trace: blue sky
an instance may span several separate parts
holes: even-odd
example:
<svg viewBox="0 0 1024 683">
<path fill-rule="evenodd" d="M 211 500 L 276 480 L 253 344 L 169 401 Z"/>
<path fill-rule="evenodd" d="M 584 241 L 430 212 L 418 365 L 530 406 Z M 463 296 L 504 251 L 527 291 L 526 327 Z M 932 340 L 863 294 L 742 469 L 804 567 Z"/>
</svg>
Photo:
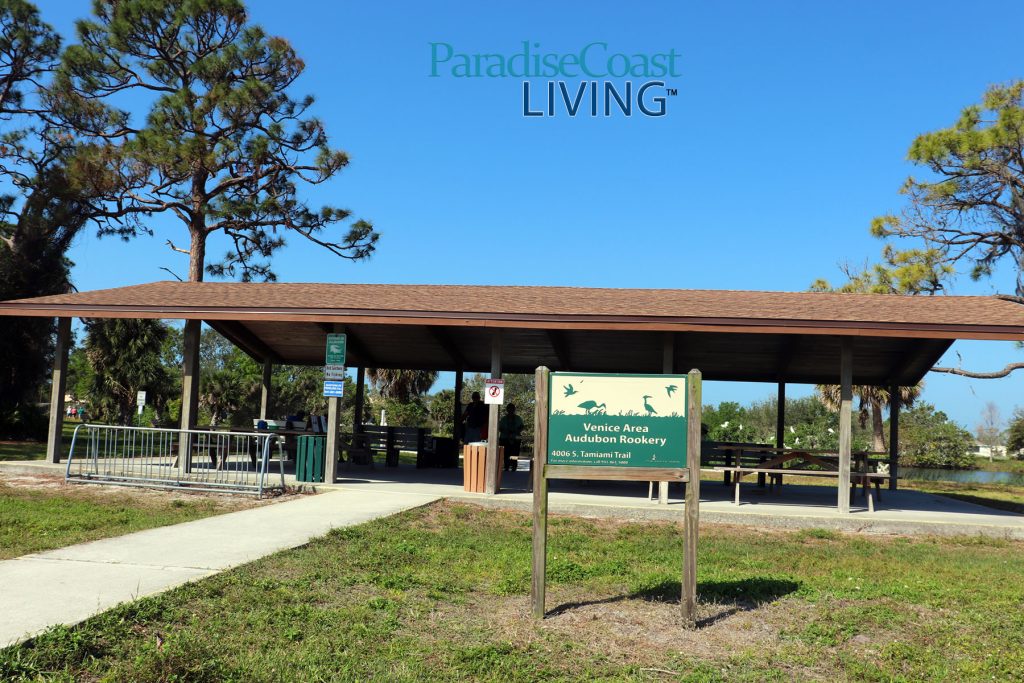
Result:
<svg viewBox="0 0 1024 683">
<path fill-rule="evenodd" d="M 281 281 L 508 284 L 791 290 L 805 290 L 815 278 L 841 279 L 837 264 L 875 259 L 883 245 L 866 233 L 871 217 L 901 207 L 897 190 L 910 169 L 904 152 L 916 134 L 949 124 L 991 84 L 1024 77 L 1020 37 L 1024 5 L 1016 1 L 991 2 L 969 13 L 962 2 L 838 3 L 809 2 L 647 3 L 372 3 L 253 0 L 248 4 L 254 21 L 291 41 L 308 66 L 295 91 L 317 95 L 315 111 L 353 162 L 341 177 L 306 194 L 313 201 L 346 206 L 375 223 L 383 235 L 377 256 L 361 265 L 344 262 L 295 239 L 274 263 Z M 430 78 L 430 42 L 447 42 L 462 52 L 513 53 L 527 39 L 549 52 L 570 52 L 599 40 L 618 53 L 679 51 L 681 76 L 665 80 L 678 90 L 664 117 L 523 118 L 520 79 Z M 81 290 L 166 279 L 161 265 L 183 273 L 186 265 L 163 242 L 185 240 L 184 228 L 157 219 L 157 237 L 126 244 L 88 236 L 73 247 L 74 279 Z M 1024 392 L 1024 375 L 986 382 L 930 375 L 924 396 L 972 429 L 986 401 L 995 401 L 1007 417 Z M 990 369 L 1024 356 L 1008 342 L 956 343 L 966 366 Z M 70 37 L 74 18 L 88 13 L 89 1 L 49 0 L 40 3 L 44 18 Z M 710 383 L 707 400 L 750 400 L 771 395 L 771 386 Z M 955 294 L 982 294 L 1013 290 L 1008 263 L 989 281 L 957 280 Z M 575 267 L 549 267 L 544 253 L 572 254 Z"/>
</svg>

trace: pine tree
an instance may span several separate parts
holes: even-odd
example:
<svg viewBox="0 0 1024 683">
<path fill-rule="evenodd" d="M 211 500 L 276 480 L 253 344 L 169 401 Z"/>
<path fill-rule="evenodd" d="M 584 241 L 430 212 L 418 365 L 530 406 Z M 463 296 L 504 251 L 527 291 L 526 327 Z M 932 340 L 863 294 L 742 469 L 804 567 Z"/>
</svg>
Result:
<svg viewBox="0 0 1024 683">
<path fill-rule="evenodd" d="M 347 154 L 331 147 L 323 123 L 307 114 L 314 98 L 295 99 L 288 93 L 305 66 L 285 39 L 267 35 L 260 27 L 249 24 L 244 6 L 237 0 L 96 0 L 93 19 L 77 22 L 78 43 L 65 50 L 56 82 L 61 117 L 89 142 L 89 154 L 80 156 L 81 177 L 105 208 L 97 218 L 100 234 L 126 238 L 155 233 L 148 220 L 155 214 L 173 215 L 188 232 L 189 245 L 182 249 L 168 236 L 170 248 L 189 255 L 188 281 L 201 281 L 205 275 L 275 280 L 270 260 L 289 234 L 304 237 L 343 258 L 357 260 L 370 256 L 379 237 L 368 222 L 359 219 L 345 226 L 352 212 L 338 207 L 311 208 L 299 197 L 300 186 L 320 184 L 332 178 L 348 164 Z M 206 240 L 218 232 L 226 237 L 230 247 L 224 257 L 207 264 Z M 127 98 L 144 102 L 148 112 L 142 122 L 112 105 Z"/>
<path fill-rule="evenodd" d="M 76 148 L 73 138 L 51 120 L 47 88 L 60 48 L 59 36 L 41 18 L 35 6 L 23 0 L 0 0 L 0 301 L 62 293 L 70 290 L 70 264 L 66 258 L 67 250 L 88 219 L 92 208 L 78 186 L 70 181 L 67 169 Z M 52 318 L 0 318 L 0 431 L 11 436 L 36 436 L 31 418 L 38 392 L 45 380 L 54 346 L 49 341 L 55 330 Z"/>
</svg>

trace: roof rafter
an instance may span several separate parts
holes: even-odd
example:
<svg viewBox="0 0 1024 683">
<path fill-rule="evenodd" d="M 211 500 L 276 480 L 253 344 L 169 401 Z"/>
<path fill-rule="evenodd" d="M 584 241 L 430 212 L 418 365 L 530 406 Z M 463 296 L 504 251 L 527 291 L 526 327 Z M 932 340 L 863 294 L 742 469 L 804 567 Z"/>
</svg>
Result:
<svg viewBox="0 0 1024 683">
<path fill-rule="evenodd" d="M 273 363 L 281 363 L 281 358 L 275 351 L 254 334 L 240 322 L 220 320 L 221 321 L 203 321 L 208 325 L 241 349 L 248 355 L 258 362 L 269 361 Z"/>
<path fill-rule="evenodd" d="M 559 330 L 546 330 L 546 336 L 559 363 L 561 370 L 567 370 L 571 368 L 571 358 L 569 346 L 565 337 L 565 333 Z"/>
<path fill-rule="evenodd" d="M 465 368 L 469 365 L 463 355 L 443 326 L 426 325 L 424 328 L 427 332 L 438 344 L 444 351 L 452 362 L 459 368 Z"/>
</svg>

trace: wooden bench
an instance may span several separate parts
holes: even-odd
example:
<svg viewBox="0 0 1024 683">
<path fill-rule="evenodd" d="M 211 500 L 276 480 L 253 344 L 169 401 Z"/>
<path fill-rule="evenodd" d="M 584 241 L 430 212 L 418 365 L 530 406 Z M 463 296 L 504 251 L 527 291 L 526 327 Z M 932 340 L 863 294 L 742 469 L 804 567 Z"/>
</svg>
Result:
<svg viewBox="0 0 1024 683">
<path fill-rule="evenodd" d="M 727 485 L 731 483 L 732 468 L 737 467 L 756 468 L 767 459 L 771 457 L 771 453 L 761 449 L 771 448 L 770 444 L 765 444 L 749 442 L 723 442 L 703 441 L 701 452 L 701 464 L 703 469 L 711 469 L 723 472 L 723 484 Z M 764 486 L 765 478 L 761 475 L 758 479 L 758 486 Z"/>
<path fill-rule="evenodd" d="M 390 467 L 397 467 L 399 462 L 399 453 L 403 450 L 416 452 L 418 460 L 423 457 L 430 434 L 430 429 L 426 428 L 394 426 L 363 426 L 362 431 L 353 437 L 365 451 L 374 452 L 383 452 L 385 456 L 385 466 Z"/>
<path fill-rule="evenodd" d="M 782 475 L 839 478 L 840 471 L 831 470 L 814 470 L 790 468 L 768 469 L 753 467 L 736 466 L 738 467 L 715 467 L 713 470 L 732 473 L 735 487 L 734 500 L 735 505 L 740 505 L 740 485 L 743 475 L 756 473 L 766 475 L 770 480 L 770 491 L 774 489 L 777 484 L 781 493 Z M 861 485 L 863 489 L 863 494 L 867 499 L 869 512 L 874 512 L 874 496 L 875 494 L 881 502 L 881 481 L 890 479 L 891 475 L 887 473 L 859 472 L 854 471 L 850 473 L 851 489 L 850 495 L 852 500 L 857 485 Z M 871 488 L 873 482 L 875 489 L 873 496 Z"/>
</svg>

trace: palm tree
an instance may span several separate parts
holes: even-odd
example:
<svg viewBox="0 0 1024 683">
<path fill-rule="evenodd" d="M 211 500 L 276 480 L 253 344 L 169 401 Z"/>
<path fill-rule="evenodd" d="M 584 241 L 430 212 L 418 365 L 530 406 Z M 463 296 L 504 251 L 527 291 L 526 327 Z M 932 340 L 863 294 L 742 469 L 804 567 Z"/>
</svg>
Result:
<svg viewBox="0 0 1024 683">
<path fill-rule="evenodd" d="M 892 403 L 889 389 L 867 385 L 853 385 L 853 395 L 859 399 L 859 423 L 863 429 L 870 418 L 872 427 L 872 451 L 885 451 L 887 447 L 884 432 L 884 418 L 882 414 L 883 407 L 889 407 Z M 816 390 L 820 400 L 830 411 L 838 411 L 841 403 L 841 386 L 828 384 L 830 385 L 816 385 Z M 900 386 L 898 400 L 899 407 L 910 407 L 919 396 L 923 388 L 923 382 L 913 386 Z"/>
<path fill-rule="evenodd" d="M 159 407 L 167 390 L 166 373 L 161 363 L 161 350 L 169 329 L 162 321 L 142 319 L 116 319 L 89 319 L 85 321 L 87 332 L 85 352 L 94 372 L 89 393 L 90 410 L 99 420 L 115 424 L 130 424 L 135 413 L 136 395 L 139 390 L 146 390 L 152 403 Z"/>
<path fill-rule="evenodd" d="M 199 404 L 209 410 L 211 424 L 217 425 L 240 409 L 246 397 L 255 391 L 255 382 L 245 380 L 226 370 L 218 370 L 202 378 L 199 396 Z"/>
<path fill-rule="evenodd" d="M 406 403 L 414 397 L 419 396 L 427 392 L 437 380 L 438 372 L 434 371 L 414 370 L 379 369 L 369 368 L 366 373 L 370 381 L 377 390 L 381 397 L 391 399 L 401 403 Z"/>
</svg>

